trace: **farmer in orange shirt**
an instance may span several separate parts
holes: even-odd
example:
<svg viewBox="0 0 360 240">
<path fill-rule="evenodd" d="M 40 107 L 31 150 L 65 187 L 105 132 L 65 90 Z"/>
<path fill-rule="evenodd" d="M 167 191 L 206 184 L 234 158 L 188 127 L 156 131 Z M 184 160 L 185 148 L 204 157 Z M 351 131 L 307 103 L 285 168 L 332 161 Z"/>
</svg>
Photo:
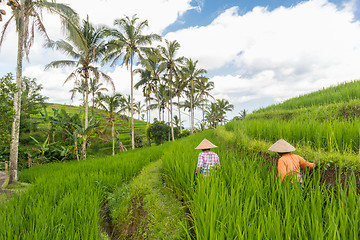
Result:
<svg viewBox="0 0 360 240">
<path fill-rule="evenodd" d="M 290 152 L 297 150 L 294 147 L 284 140 L 280 139 L 268 149 L 271 151 L 276 152 L 282 157 L 278 161 L 278 175 L 280 179 L 280 182 L 283 181 L 284 177 L 290 177 L 292 183 L 294 179 L 299 182 L 301 187 L 303 187 L 303 180 L 301 176 L 300 169 L 304 169 L 307 168 L 312 169 L 316 167 L 316 164 L 308 162 L 301 157 Z"/>
</svg>

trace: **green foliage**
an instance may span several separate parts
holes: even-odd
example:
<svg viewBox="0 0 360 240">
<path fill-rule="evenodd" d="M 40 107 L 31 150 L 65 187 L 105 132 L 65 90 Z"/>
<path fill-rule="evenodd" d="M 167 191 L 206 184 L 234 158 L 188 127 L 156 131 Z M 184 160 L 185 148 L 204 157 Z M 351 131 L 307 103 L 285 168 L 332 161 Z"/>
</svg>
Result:
<svg viewBox="0 0 360 240">
<path fill-rule="evenodd" d="M 13 79 L 12 73 L 8 73 L 8 74 L 1 78 L 0 79 L 0 146 L 4 146 L 10 143 L 10 137 L 11 125 L 13 121 L 14 112 L 13 111 L 13 97 L 15 90 L 16 92 L 16 87 L 14 83 L 12 83 Z"/>
<path fill-rule="evenodd" d="M 49 98 L 42 95 L 41 96 L 41 92 L 43 88 L 41 84 L 37 84 L 35 78 L 32 79 L 26 76 L 22 78 L 21 93 L 21 109 L 20 132 L 24 133 L 36 131 L 39 123 L 39 121 L 33 119 L 33 116 L 39 113 L 40 109 L 44 107 L 44 103 Z"/>
<path fill-rule="evenodd" d="M 150 139 L 154 140 L 157 145 L 161 144 L 169 140 L 170 132 L 170 127 L 162 121 L 163 122 L 160 122 L 155 119 L 156 120 L 152 123 L 148 129 L 148 135 L 150 138 Z"/>
</svg>

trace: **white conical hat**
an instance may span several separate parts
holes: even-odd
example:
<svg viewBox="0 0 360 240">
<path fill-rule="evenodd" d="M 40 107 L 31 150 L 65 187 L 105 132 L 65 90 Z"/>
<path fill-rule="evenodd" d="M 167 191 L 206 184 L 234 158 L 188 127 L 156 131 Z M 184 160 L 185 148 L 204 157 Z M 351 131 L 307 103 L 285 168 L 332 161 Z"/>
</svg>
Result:
<svg viewBox="0 0 360 240">
<path fill-rule="evenodd" d="M 270 151 L 282 153 L 291 152 L 297 150 L 293 146 L 284 140 L 282 138 L 275 143 L 268 149 Z"/>
<path fill-rule="evenodd" d="M 206 149 L 217 148 L 217 146 L 211 143 L 209 140 L 205 139 L 194 149 Z"/>
</svg>

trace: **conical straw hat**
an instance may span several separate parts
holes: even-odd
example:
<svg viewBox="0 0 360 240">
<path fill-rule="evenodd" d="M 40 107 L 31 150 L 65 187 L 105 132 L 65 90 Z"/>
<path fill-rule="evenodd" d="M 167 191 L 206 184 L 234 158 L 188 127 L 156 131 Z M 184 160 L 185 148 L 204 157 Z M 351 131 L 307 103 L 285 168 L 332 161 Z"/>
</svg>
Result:
<svg viewBox="0 0 360 240">
<path fill-rule="evenodd" d="M 291 152 L 297 150 L 293 146 L 284 140 L 282 138 L 275 143 L 268 149 L 270 151 L 282 153 Z"/>
<path fill-rule="evenodd" d="M 206 139 L 205 139 L 194 149 L 206 149 L 217 148 L 217 146 L 213 144 L 209 141 Z"/>
</svg>

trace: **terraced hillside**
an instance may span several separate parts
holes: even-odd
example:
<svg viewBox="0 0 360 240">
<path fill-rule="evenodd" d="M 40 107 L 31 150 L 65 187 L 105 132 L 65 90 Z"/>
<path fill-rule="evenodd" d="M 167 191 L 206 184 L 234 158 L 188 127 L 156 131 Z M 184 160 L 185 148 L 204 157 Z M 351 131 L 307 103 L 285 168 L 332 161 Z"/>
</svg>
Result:
<svg viewBox="0 0 360 240">
<path fill-rule="evenodd" d="M 101 157 L 85 161 L 50 164 L 39 166 L 23 171 L 19 174 L 20 180 L 29 183 L 29 190 L 16 193 L 14 198 L 0 201 L 0 238 L 7 239 L 128 239 L 351 239 L 358 239 L 360 230 L 359 161 L 359 127 L 357 110 L 360 105 L 357 96 L 342 100 L 283 109 L 280 105 L 255 112 L 242 121 L 233 121 L 214 130 L 209 130 L 159 146 L 122 153 L 114 157 Z M 313 171 L 302 171 L 305 188 L 294 185 L 291 189 L 289 180 L 279 183 L 276 164 L 278 155 L 267 150 L 277 138 L 284 138 L 297 147 L 295 153 L 320 166 Z M 195 172 L 199 151 L 194 149 L 205 137 L 218 146 L 214 151 L 219 155 L 221 167 L 206 177 L 195 176 Z M 349 85 L 343 83 L 338 90 L 343 94 L 347 92 L 339 89 Z M 328 89 L 316 93 L 323 95 Z M 358 82 L 347 83 L 358 86 Z M 335 87 L 330 90 L 338 92 Z"/>
</svg>

